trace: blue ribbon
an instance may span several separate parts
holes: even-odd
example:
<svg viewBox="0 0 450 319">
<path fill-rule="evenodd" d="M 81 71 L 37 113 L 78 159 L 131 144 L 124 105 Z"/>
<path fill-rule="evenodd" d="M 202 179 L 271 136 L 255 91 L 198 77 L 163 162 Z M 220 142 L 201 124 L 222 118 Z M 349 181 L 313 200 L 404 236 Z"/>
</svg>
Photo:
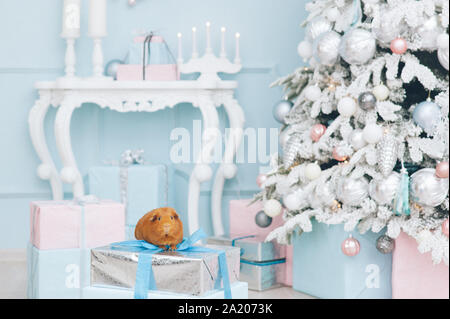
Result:
<svg viewBox="0 0 450 319">
<path fill-rule="evenodd" d="M 274 261 L 258 262 L 250 261 L 241 259 L 241 263 L 251 265 L 264 267 L 262 266 L 268 266 L 285 263 L 286 261 L 285 257 L 284 259 L 272 260 Z"/>
<path fill-rule="evenodd" d="M 156 282 L 154 276 L 152 268 L 152 256 L 157 253 L 165 251 L 164 249 L 142 240 L 135 240 L 131 241 L 126 241 L 112 244 L 110 248 L 115 249 L 125 248 L 126 250 L 139 253 L 135 284 L 134 299 L 147 299 L 149 290 L 157 290 Z M 189 237 L 184 239 L 181 243 L 177 245 L 176 251 L 182 253 L 218 253 L 219 273 L 219 277 L 216 283 L 216 288 L 220 288 L 220 280 L 222 280 L 224 289 L 224 295 L 225 299 L 231 299 L 232 296 L 225 251 L 217 250 L 205 247 L 197 246 L 192 246 L 198 241 L 207 237 L 205 233 L 200 229 Z"/>
</svg>

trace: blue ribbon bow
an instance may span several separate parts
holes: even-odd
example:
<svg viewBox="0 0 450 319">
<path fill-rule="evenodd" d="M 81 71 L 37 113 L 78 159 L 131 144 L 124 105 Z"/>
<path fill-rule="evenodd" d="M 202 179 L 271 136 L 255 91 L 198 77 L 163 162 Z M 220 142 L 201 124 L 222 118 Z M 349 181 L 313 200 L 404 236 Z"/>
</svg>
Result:
<svg viewBox="0 0 450 319">
<path fill-rule="evenodd" d="M 147 299 L 149 290 L 157 290 L 156 283 L 152 268 L 152 256 L 165 250 L 142 240 L 135 240 L 116 243 L 111 245 L 111 249 L 124 248 L 130 251 L 139 253 L 135 284 L 134 299 Z M 189 237 L 184 239 L 181 243 L 177 245 L 176 252 L 195 253 L 218 253 L 219 273 L 219 277 L 215 284 L 220 284 L 220 278 L 223 282 L 224 292 L 225 299 L 231 299 L 232 296 L 225 251 L 217 250 L 205 247 L 197 246 L 192 246 L 198 241 L 207 237 L 205 233 L 200 229 Z"/>
</svg>

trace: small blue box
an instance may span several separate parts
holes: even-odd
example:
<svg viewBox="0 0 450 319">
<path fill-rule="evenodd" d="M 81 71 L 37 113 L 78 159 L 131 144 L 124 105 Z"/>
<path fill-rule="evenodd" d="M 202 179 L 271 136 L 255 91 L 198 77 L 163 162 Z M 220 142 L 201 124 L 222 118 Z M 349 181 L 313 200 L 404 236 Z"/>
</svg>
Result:
<svg viewBox="0 0 450 319">
<path fill-rule="evenodd" d="M 39 250 L 30 243 L 27 248 L 27 276 L 28 280 L 27 295 L 29 299 L 77 299 L 82 297 L 82 288 L 89 286 L 90 280 L 90 249 L 83 249 Z"/>
<path fill-rule="evenodd" d="M 363 235 L 356 231 L 351 234 L 359 241 L 361 246 L 360 253 L 353 257 L 345 256 L 341 249 L 341 244 L 349 235 L 344 229 L 344 225 L 327 225 L 313 220 L 313 231 L 293 236 L 294 253 L 293 260 L 293 289 L 321 298 L 330 299 L 392 299 L 391 281 L 392 267 L 392 254 L 381 254 L 376 247 L 376 241 L 383 233 L 375 233 L 369 232 Z"/>
<path fill-rule="evenodd" d="M 134 291 L 130 289 L 113 287 L 99 286 L 92 286 L 83 289 L 83 299 L 134 299 Z M 213 290 L 202 296 L 197 296 L 185 294 L 180 294 L 167 292 L 153 291 L 149 291 L 148 295 L 148 299 L 224 299 L 224 293 L 223 288 L 219 290 Z M 241 282 L 236 282 L 231 285 L 232 299 L 248 299 L 248 287 L 247 283 Z"/>
<path fill-rule="evenodd" d="M 132 165 L 127 168 L 128 172 L 126 218 L 127 233 L 126 240 L 134 240 L 134 229 L 139 219 L 148 212 L 154 209 L 167 206 L 168 188 L 168 179 L 166 166 L 162 165 Z M 116 166 L 103 166 L 101 167 L 94 167 L 89 170 L 89 193 L 103 199 L 110 199 L 116 201 L 121 202 L 121 190 L 120 167 Z"/>
</svg>

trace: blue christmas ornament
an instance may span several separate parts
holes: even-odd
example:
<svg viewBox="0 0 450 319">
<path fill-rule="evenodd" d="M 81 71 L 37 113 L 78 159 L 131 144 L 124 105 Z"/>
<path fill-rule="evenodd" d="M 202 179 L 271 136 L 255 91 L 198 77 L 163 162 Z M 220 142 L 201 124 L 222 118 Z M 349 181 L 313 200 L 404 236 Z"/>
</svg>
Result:
<svg viewBox="0 0 450 319">
<path fill-rule="evenodd" d="M 395 214 L 399 216 L 404 215 L 409 216 L 410 214 L 409 199 L 409 191 L 410 179 L 407 171 L 404 166 L 402 166 L 401 175 L 401 180 L 394 203 L 394 210 Z"/>
<path fill-rule="evenodd" d="M 415 123 L 423 129 L 426 133 L 430 135 L 434 133 L 438 125 L 441 120 L 441 111 L 440 107 L 429 99 L 421 103 L 416 106 L 413 113 L 413 119 Z"/>
</svg>

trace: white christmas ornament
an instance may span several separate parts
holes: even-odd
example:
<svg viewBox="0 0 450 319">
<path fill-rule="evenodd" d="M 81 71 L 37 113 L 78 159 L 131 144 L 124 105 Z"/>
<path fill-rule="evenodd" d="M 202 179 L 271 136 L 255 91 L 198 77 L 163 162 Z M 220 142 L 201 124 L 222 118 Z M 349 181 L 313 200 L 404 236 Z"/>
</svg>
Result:
<svg viewBox="0 0 450 319">
<path fill-rule="evenodd" d="M 352 64 L 363 64 L 370 60 L 374 56 L 376 49 L 376 41 L 371 32 L 363 29 L 357 28 L 351 30 L 344 34 L 340 44 L 339 51 L 341 56 L 347 63 Z"/>
<path fill-rule="evenodd" d="M 340 16 L 340 12 L 338 8 L 336 7 L 332 7 L 325 10 L 325 16 L 328 20 L 332 22 L 336 21 L 339 17 Z"/>
<path fill-rule="evenodd" d="M 380 126 L 374 123 L 370 124 L 369 124 L 364 128 L 363 132 L 363 136 L 365 141 L 370 144 L 375 144 L 379 142 L 382 139 L 383 135 L 383 128 Z"/>
<path fill-rule="evenodd" d="M 437 53 L 440 64 L 448 71 L 449 69 L 449 35 L 445 33 L 439 35 L 437 39 L 438 52 Z"/>
<path fill-rule="evenodd" d="M 296 190 L 298 191 L 289 194 L 283 197 L 283 203 L 288 210 L 293 211 L 299 210 L 301 207 L 303 199 L 303 194 L 302 190 Z"/>
<path fill-rule="evenodd" d="M 306 31 L 306 35 L 309 40 L 313 41 L 319 36 L 323 33 L 327 32 L 331 30 L 332 30 L 332 26 L 331 22 L 326 19 L 322 17 L 316 17 L 308 23 Z"/>
<path fill-rule="evenodd" d="M 320 177 L 322 171 L 319 165 L 315 163 L 311 163 L 307 165 L 305 169 L 305 176 L 310 180 L 314 180 Z"/>
<path fill-rule="evenodd" d="M 390 45 L 391 41 L 402 34 L 405 29 L 405 24 L 401 22 L 395 25 L 388 19 L 379 19 L 378 25 L 373 26 L 372 30 L 377 40 L 386 45 Z"/>
<path fill-rule="evenodd" d="M 309 86 L 305 88 L 304 92 L 305 98 L 309 100 L 314 102 L 320 99 L 322 92 L 320 88 L 318 86 L 314 85 L 313 86 Z"/>
<path fill-rule="evenodd" d="M 315 41 L 313 45 L 313 55 L 316 61 L 321 64 L 330 66 L 335 64 L 339 57 L 339 47 L 341 40 L 341 36 L 337 32 L 333 31 L 329 31 L 324 33 L 318 37 Z"/>
<path fill-rule="evenodd" d="M 438 35 L 444 31 L 442 27 L 440 22 L 440 18 L 436 15 L 434 15 L 427 20 L 414 31 L 421 39 L 421 48 L 424 49 L 433 50 L 437 48 L 437 41 Z"/>
<path fill-rule="evenodd" d="M 399 189 L 401 179 L 401 175 L 396 172 L 392 172 L 387 178 L 383 178 L 379 180 L 374 179 L 370 182 L 369 189 L 369 193 L 371 198 L 375 200 L 378 204 L 383 205 L 391 205 L 396 196 Z"/>
<path fill-rule="evenodd" d="M 382 84 L 375 86 L 372 91 L 373 95 L 374 94 L 378 101 L 384 101 L 388 99 L 390 94 L 390 91 L 388 87 L 383 84 Z"/>
<path fill-rule="evenodd" d="M 311 42 L 305 40 L 305 41 L 300 42 L 297 49 L 298 51 L 299 56 L 303 58 L 305 61 L 312 57 L 313 52 L 313 48 Z"/>
<path fill-rule="evenodd" d="M 369 183 L 367 179 L 363 177 L 358 179 L 346 178 L 343 177 L 338 181 L 337 194 L 339 200 L 343 203 L 347 205 L 354 206 L 361 204 L 362 200 L 366 198 L 368 194 Z"/>
<path fill-rule="evenodd" d="M 279 201 L 272 199 L 268 200 L 264 203 L 264 211 L 268 216 L 273 218 L 281 214 L 282 210 L 282 206 Z"/>
<path fill-rule="evenodd" d="M 411 176 L 411 187 L 410 185 L 411 199 L 416 203 L 427 206 L 434 207 L 438 206 L 443 203 L 446 198 L 448 194 L 449 186 L 449 180 L 447 179 L 438 178 L 435 173 L 435 169 L 430 168 L 426 168 L 418 171 Z"/>
<path fill-rule="evenodd" d="M 350 142 L 353 147 L 355 150 L 359 150 L 366 146 L 367 144 L 366 140 L 364 138 L 363 130 L 359 129 L 354 129 L 356 130 L 353 130 L 350 136 Z"/>
<path fill-rule="evenodd" d="M 337 109 L 338 111 L 342 116 L 349 117 L 353 116 L 356 113 L 357 109 L 357 104 L 356 102 L 353 98 L 349 97 L 343 97 L 338 103 Z"/>
</svg>

